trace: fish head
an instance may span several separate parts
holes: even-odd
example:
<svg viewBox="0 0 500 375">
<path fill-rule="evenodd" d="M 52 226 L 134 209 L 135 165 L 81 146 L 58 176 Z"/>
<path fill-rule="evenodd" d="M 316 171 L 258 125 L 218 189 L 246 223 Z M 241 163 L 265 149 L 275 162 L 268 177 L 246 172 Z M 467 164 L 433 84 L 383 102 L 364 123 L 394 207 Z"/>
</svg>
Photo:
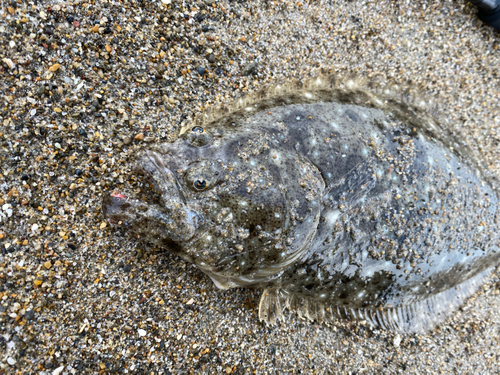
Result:
<svg viewBox="0 0 500 375">
<path fill-rule="evenodd" d="M 318 224 L 324 182 L 317 168 L 288 144 L 274 141 L 273 136 L 265 129 L 246 128 L 232 129 L 221 127 L 208 130 L 200 126 L 194 126 L 172 143 L 165 143 L 137 154 L 135 162 L 136 169 L 145 175 L 160 198 L 158 203 L 148 203 L 142 200 L 129 198 L 120 193 L 114 193 L 104 198 L 103 213 L 110 222 L 129 229 L 147 240 L 169 249 L 195 265 L 210 276 L 217 286 L 224 289 L 239 286 L 262 285 L 276 277 L 287 267 L 303 255 L 310 243 Z"/>
</svg>

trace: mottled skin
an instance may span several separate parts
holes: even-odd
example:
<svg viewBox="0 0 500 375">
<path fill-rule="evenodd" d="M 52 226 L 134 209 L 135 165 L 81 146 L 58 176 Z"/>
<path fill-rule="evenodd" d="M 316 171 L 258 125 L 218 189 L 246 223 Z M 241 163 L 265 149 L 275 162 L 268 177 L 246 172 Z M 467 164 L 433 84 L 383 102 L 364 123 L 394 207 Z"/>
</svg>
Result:
<svg viewBox="0 0 500 375">
<path fill-rule="evenodd" d="M 463 299 L 477 288 L 476 284 L 500 258 L 499 215 L 498 197 L 489 183 L 482 182 L 481 174 L 468 158 L 468 153 L 450 139 L 436 136 L 438 129 L 434 120 L 422 112 L 363 90 L 330 89 L 312 91 L 300 90 L 259 100 L 200 127 L 195 126 L 175 141 L 138 153 L 135 164 L 149 178 L 161 195 L 161 203 L 148 204 L 116 194 L 105 198 L 103 206 L 106 217 L 112 222 L 126 227 L 150 241 L 173 251 L 208 274 L 221 289 L 242 286 L 267 288 L 261 306 L 261 318 L 272 323 L 286 306 L 303 311 L 310 319 L 327 320 L 337 306 L 345 307 L 343 314 L 337 307 L 337 315 L 363 319 L 362 310 L 371 323 L 408 331 L 424 329 L 441 319 L 427 318 L 419 322 L 419 314 L 448 314 L 446 302 L 421 304 L 432 297 Z M 401 306 L 388 321 L 374 317 L 378 310 L 389 310 Z M 466 287 L 460 294 L 453 289 L 461 284 Z"/>
</svg>

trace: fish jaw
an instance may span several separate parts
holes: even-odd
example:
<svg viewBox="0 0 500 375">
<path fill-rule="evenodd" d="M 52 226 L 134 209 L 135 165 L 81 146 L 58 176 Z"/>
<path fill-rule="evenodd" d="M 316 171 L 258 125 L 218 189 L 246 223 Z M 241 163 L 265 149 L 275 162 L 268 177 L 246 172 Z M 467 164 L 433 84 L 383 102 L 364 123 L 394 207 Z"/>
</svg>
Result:
<svg viewBox="0 0 500 375">
<path fill-rule="evenodd" d="M 180 243 L 188 242 L 194 237 L 201 222 L 199 215 L 190 210 L 188 205 L 176 202 L 163 206 L 142 202 L 136 199 L 132 199 L 120 193 L 113 193 L 103 198 L 102 209 L 104 217 L 111 223 L 132 231 L 142 237 L 143 236 L 155 243 L 162 246 L 171 242 Z"/>
</svg>

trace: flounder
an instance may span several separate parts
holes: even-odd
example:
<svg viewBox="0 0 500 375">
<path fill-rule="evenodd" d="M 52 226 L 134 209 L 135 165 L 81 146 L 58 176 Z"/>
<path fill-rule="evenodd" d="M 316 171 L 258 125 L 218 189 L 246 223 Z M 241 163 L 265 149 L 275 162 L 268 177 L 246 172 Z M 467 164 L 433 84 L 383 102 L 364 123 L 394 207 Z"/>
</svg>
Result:
<svg viewBox="0 0 500 375">
<path fill-rule="evenodd" d="M 363 320 L 374 326 L 401 332 L 423 332 L 442 321 L 481 285 L 500 259 L 499 204 L 494 182 L 487 177 L 466 147 L 413 99 L 392 95 L 394 90 L 369 88 L 352 81 L 321 78 L 305 84 L 275 89 L 239 102 L 228 111 L 193 125 L 174 142 L 161 144 L 136 153 L 135 167 L 148 177 L 160 197 L 155 204 L 114 193 L 103 199 L 103 214 L 112 223 L 129 229 L 149 241 L 174 252 L 206 273 L 218 288 L 251 287 L 264 289 L 259 308 L 259 319 L 271 324 L 282 318 L 284 309 L 294 310 L 311 320 L 330 322 L 339 318 Z"/>
</svg>

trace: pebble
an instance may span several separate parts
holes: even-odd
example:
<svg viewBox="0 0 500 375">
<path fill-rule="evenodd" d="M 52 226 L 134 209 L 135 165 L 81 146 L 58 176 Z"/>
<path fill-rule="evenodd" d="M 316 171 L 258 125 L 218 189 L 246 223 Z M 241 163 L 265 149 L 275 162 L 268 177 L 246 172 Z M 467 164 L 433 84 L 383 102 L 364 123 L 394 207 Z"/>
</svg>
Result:
<svg viewBox="0 0 500 375">
<path fill-rule="evenodd" d="M 34 317 L 34 311 L 32 310 L 27 310 L 25 314 L 24 313 L 24 318 L 29 321 L 33 319 Z"/>
<path fill-rule="evenodd" d="M 138 329 L 138 333 L 140 337 L 142 337 L 146 336 L 147 332 L 146 331 L 142 329 Z"/>
<path fill-rule="evenodd" d="M 43 265 L 46 269 L 50 269 L 52 265 L 50 261 L 47 261 L 43 263 Z"/>
<path fill-rule="evenodd" d="M 58 63 L 55 64 L 50 67 L 49 66 L 49 71 L 54 72 L 55 72 L 60 68 L 60 64 Z"/>
<path fill-rule="evenodd" d="M 257 72 L 257 68 L 258 66 L 257 62 L 253 62 L 245 66 L 242 72 L 243 77 L 244 76 L 247 76 L 253 74 L 254 74 Z"/>
<path fill-rule="evenodd" d="M 401 336 L 398 334 L 396 334 L 394 338 L 393 343 L 394 347 L 399 348 L 401 343 Z"/>
<path fill-rule="evenodd" d="M 163 74 L 166 70 L 166 69 L 165 65 L 161 64 L 158 64 L 156 67 L 157 72 L 161 75 L 163 75 Z"/>
<path fill-rule="evenodd" d="M 134 138 L 136 140 L 142 140 L 144 139 L 144 135 L 143 133 L 139 133 L 135 135 Z"/>
<path fill-rule="evenodd" d="M 123 268 L 123 271 L 125 272 L 129 272 L 133 269 L 132 268 L 130 264 L 126 264 Z"/>
<path fill-rule="evenodd" d="M 130 145 L 132 142 L 132 138 L 128 136 L 125 136 L 123 139 L 123 143 L 126 145 Z"/>
<path fill-rule="evenodd" d="M 14 69 L 16 65 L 15 64 L 10 58 L 3 58 L 2 61 L 7 65 L 9 69 Z"/>
<path fill-rule="evenodd" d="M 208 56 L 207 60 L 211 63 L 215 63 L 216 59 L 214 54 L 212 53 L 211 52 Z"/>
</svg>

